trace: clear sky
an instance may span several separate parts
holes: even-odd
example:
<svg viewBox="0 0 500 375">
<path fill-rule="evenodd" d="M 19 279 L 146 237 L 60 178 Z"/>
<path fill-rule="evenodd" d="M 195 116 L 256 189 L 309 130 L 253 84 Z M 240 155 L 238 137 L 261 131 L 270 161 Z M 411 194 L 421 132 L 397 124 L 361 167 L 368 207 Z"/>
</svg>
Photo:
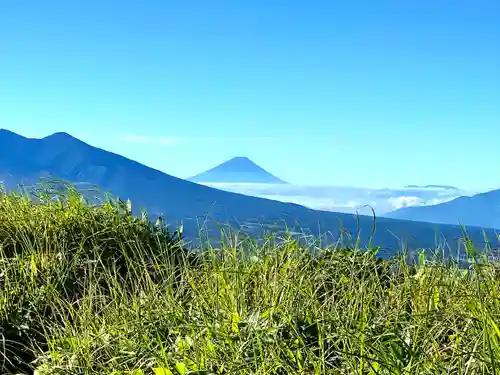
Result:
<svg viewBox="0 0 500 375">
<path fill-rule="evenodd" d="M 295 183 L 387 187 L 411 184 L 448 184 L 466 188 L 500 188 L 500 0 L 435 0 L 295 1 L 289 0 L 179 1 L 79 1 L 1 0 L 0 5 L 0 126 L 27 136 L 44 136 L 56 131 L 66 131 L 90 143 L 121 154 L 179 177 L 189 177 L 234 156 L 247 156 L 281 178 Z"/>
</svg>

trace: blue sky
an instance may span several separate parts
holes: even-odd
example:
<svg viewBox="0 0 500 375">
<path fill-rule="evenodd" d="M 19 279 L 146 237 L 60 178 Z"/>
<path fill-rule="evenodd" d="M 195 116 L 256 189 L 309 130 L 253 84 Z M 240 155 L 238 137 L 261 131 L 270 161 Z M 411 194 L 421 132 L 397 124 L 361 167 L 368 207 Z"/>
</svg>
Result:
<svg viewBox="0 0 500 375">
<path fill-rule="evenodd" d="M 129 157 L 179 177 L 194 175 L 234 156 L 247 156 L 282 179 L 301 184 L 325 184 L 380 187 L 391 187 L 409 184 L 447 184 L 469 189 L 500 188 L 500 4 L 499 0 L 313 1 L 58 1 L 27 1 L 7 0 L 0 2 L 0 126 L 28 136 L 43 136 L 63 130 L 95 145 Z"/>
</svg>

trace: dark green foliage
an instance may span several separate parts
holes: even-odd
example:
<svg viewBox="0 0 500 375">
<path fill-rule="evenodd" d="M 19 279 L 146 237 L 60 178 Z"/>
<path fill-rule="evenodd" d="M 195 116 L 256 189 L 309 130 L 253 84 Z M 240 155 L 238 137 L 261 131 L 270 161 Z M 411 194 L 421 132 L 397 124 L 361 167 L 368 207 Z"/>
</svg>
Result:
<svg viewBox="0 0 500 375">
<path fill-rule="evenodd" d="M 191 258 L 182 244 L 180 233 L 171 234 L 159 219 L 155 225 L 144 216 L 140 218 L 131 215 L 127 205 L 117 200 L 109 200 L 104 204 L 91 206 L 70 186 L 59 186 L 58 194 L 47 194 L 45 190 L 39 190 L 29 198 L 21 194 L 0 195 L 0 286 L 6 291 L 2 307 L 4 312 L 0 317 L 0 336 L 5 345 L 5 355 L 0 354 L 0 368 L 4 371 L 23 368 L 22 363 L 27 363 L 36 358 L 32 350 L 37 347 L 41 350 L 46 349 L 43 320 L 56 321 L 61 318 L 52 311 L 52 301 L 62 298 L 70 303 L 77 303 L 88 286 L 93 282 L 102 295 L 110 295 L 112 286 L 106 278 L 112 276 L 124 287 L 133 287 L 145 266 L 151 271 L 158 261 L 169 262 L 172 274 L 179 279 L 180 265 Z M 90 274 L 102 275 L 97 279 L 89 279 Z"/>
</svg>

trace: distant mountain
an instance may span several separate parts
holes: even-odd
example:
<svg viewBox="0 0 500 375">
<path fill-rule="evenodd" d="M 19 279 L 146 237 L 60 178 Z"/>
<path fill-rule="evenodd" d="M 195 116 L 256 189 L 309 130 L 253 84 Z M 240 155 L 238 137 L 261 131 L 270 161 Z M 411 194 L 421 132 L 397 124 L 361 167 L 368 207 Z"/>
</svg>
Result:
<svg viewBox="0 0 500 375">
<path fill-rule="evenodd" d="M 385 214 L 385 217 L 410 220 L 426 221 L 428 222 L 448 224 L 459 224 L 495 228 L 500 228 L 500 189 L 478 194 L 471 196 L 462 196 L 447 202 L 434 205 L 413 207 L 407 207 Z"/>
<path fill-rule="evenodd" d="M 91 146 L 65 133 L 57 133 L 41 139 L 30 139 L 5 130 L 0 130 L 0 180 L 4 180 L 7 189 L 12 189 L 19 183 L 35 183 L 41 175 L 55 177 L 72 182 L 84 182 L 93 184 L 123 199 L 131 199 L 133 203 L 133 213 L 138 214 L 140 208 L 145 208 L 152 217 L 163 213 L 167 222 L 175 225 L 183 221 L 185 235 L 188 240 L 196 240 L 199 227 L 206 229 L 205 233 L 213 239 L 218 239 L 220 225 L 229 225 L 243 230 L 252 235 L 260 235 L 265 231 L 283 231 L 285 226 L 291 230 L 300 226 L 305 233 L 315 234 L 331 232 L 330 243 L 338 240 L 343 228 L 353 234 L 357 234 L 358 222 L 355 215 L 312 210 L 296 204 L 286 203 L 227 192 L 179 179 L 116 154 Z M 451 250 L 458 248 L 455 239 L 463 236 L 460 227 L 381 218 L 377 218 L 373 245 L 381 247 L 380 256 L 387 256 L 400 249 L 401 240 L 411 249 L 436 247 L 435 234 L 448 241 Z M 359 216 L 360 246 L 368 246 L 374 220 L 367 216 Z M 479 228 L 469 228 L 469 234 L 477 244 L 483 239 Z M 495 232 L 487 230 L 492 243 L 495 238 Z"/>
<path fill-rule="evenodd" d="M 405 188 L 410 189 L 435 189 L 454 190 L 459 191 L 460 189 L 456 187 L 447 185 L 434 185 L 430 184 L 432 185 L 425 185 L 421 186 L 417 185 L 409 185 L 405 186 Z"/>
<path fill-rule="evenodd" d="M 189 181 L 201 183 L 255 183 L 278 184 L 285 184 L 285 182 L 265 170 L 246 157 L 235 157 L 209 170 L 192 177 L 188 178 Z"/>
</svg>

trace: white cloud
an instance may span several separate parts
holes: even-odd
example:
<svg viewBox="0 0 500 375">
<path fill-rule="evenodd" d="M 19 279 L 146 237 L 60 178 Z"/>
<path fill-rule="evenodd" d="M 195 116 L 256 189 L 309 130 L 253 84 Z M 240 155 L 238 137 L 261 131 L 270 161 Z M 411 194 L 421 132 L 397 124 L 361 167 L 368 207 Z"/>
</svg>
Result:
<svg viewBox="0 0 500 375">
<path fill-rule="evenodd" d="M 167 137 L 157 137 L 149 136 L 131 135 L 127 135 L 121 137 L 122 140 L 127 142 L 140 143 L 154 144 L 161 145 L 170 145 L 175 144 L 179 142 L 179 138 Z"/>
<path fill-rule="evenodd" d="M 422 205 L 424 202 L 422 198 L 414 196 L 400 196 L 398 197 L 392 197 L 388 199 L 388 201 L 392 206 L 395 210 L 400 208 L 413 206 Z"/>
<path fill-rule="evenodd" d="M 443 203 L 448 202 L 459 197 L 459 195 L 454 195 L 456 196 L 451 196 L 443 198 L 437 198 L 426 201 L 425 205 L 434 205 Z"/>
<path fill-rule="evenodd" d="M 355 201 L 348 201 L 345 205 L 346 207 L 355 208 L 359 208 L 363 205 L 359 202 Z"/>
<path fill-rule="evenodd" d="M 430 199 L 423 199 L 422 197 L 410 196 L 406 196 L 392 197 L 388 199 L 388 201 L 394 209 L 398 209 L 406 207 L 417 206 L 426 206 L 435 205 L 447 202 L 452 200 L 458 197 L 458 195 L 453 195 L 455 196 L 441 197 L 443 198 L 437 197 Z"/>
<path fill-rule="evenodd" d="M 313 209 L 330 210 L 338 210 L 347 209 L 347 211 L 351 212 L 351 209 L 357 209 L 363 205 L 356 201 L 341 202 L 343 201 L 335 201 L 334 199 L 328 198 L 315 197 L 300 195 L 293 196 L 289 195 L 283 195 L 279 194 L 275 195 L 269 194 L 254 194 L 254 196 L 275 200 L 299 204 Z"/>
<path fill-rule="evenodd" d="M 204 183 L 207 185 L 220 189 L 264 198 L 300 204 L 310 208 L 338 212 L 356 213 L 372 215 L 371 208 L 375 209 L 377 216 L 404 207 L 430 205 L 443 203 L 466 193 L 461 191 L 450 190 L 447 196 L 436 190 L 414 190 L 410 192 L 405 189 L 374 189 L 334 186 L 306 186 L 284 185 L 235 183 Z"/>
<path fill-rule="evenodd" d="M 264 142 L 271 141 L 275 139 L 274 137 L 264 136 L 235 137 L 227 136 L 204 136 L 182 137 L 161 137 L 137 135 L 125 135 L 120 137 L 121 140 L 126 142 L 146 144 L 167 145 L 171 145 L 180 143 L 185 141 L 194 142 L 238 142 L 244 140 L 246 141 L 251 140 L 255 142 Z"/>
</svg>

